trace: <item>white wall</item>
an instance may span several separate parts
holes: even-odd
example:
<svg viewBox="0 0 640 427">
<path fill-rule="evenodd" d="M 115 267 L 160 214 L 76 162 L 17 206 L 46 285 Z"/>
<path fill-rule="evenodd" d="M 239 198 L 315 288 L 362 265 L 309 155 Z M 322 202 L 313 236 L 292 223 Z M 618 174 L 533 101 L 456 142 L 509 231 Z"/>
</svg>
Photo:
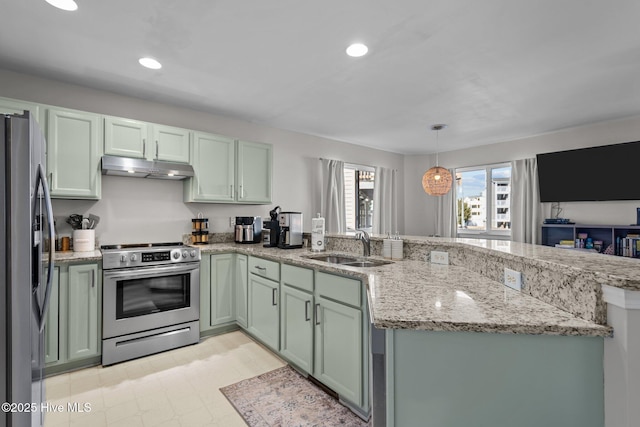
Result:
<svg viewBox="0 0 640 427">
<path fill-rule="evenodd" d="M 103 176 L 102 201 L 55 200 L 54 209 L 60 231 L 65 233 L 64 220 L 71 213 L 94 213 L 102 218 L 97 230 L 97 237 L 101 243 L 127 243 L 149 241 L 178 241 L 183 234 L 191 231 L 191 220 L 199 211 L 209 218 L 211 231 L 231 231 L 229 217 L 240 215 L 257 215 L 268 218 L 268 211 L 278 204 L 284 210 L 304 212 L 304 230 L 310 231 L 311 219 L 319 209 L 318 181 L 319 157 L 343 160 L 350 163 L 404 169 L 402 155 L 264 126 L 253 123 L 174 106 L 141 100 L 112 93 L 11 72 L 0 69 L 0 96 L 40 103 L 216 133 L 247 140 L 271 143 L 274 147 L 273 203 L 269 205 L 246 205 L 182 203 L 182 183 L 121 177 Z M 403 218 L 399 217 L 399 230 L 404 230 Z M 400 173 L 399 190 L 404 186 L 402 173 Z M 404 204 L 402 191 L 398 199 L 401 208 Z"/>
<path fill-rule="evenodd" d="M 635 141 L 640 140 L 640 116 L 598 123 L 512 141 L 498 143 L 469 149 L 438 153 L 440 166 L 454 168 L 504 162 L 532 157 L 539 153 L 549 152 Z M 433 155 L 405 156 L 405 233 L 413 235 L 429 235 L 435 233 L 435 197 L 426 195 L 422 189 L 420 182 L 422 174 L 434 163 Z M 609 202 L 561 202 L 562 216 L 578 223 L 593 224 L 619 224 L 623 225 L 636 223 L 636 208 L 640 206 L 640 201 L 613 201 Z M 640 185 L 640 181 L 636 183 L 627 183 L 615 182 L 615 175 L 607 175 L 605 171 L 585 171 L 585 173 L 603 173 L 603 179 L 611 179 L 614 185 Z M 545 217 L 550 217 L 550 204 L 543 204 Z M 446 138 L 441 138 L 442 143 L 446 144 Z"/>
</svg>

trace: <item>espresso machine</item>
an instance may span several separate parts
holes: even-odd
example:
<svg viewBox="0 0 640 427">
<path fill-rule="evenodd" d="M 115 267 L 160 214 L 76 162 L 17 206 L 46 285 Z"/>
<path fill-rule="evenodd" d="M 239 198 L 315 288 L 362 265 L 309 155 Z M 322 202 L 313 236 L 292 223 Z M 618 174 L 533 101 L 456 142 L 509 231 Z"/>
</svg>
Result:
<svg viewBox="0 0 640 427">
<path fill-rule="evenodd" d="M 235 242 L 245 244 L 260 243 L 262 239 L 262 218 L 258 216 L 256 217 L 236 217 L 235 234 Z"/>
<path fill-rule="evenodd" d="M 280 236 L 279 238 L 278 247 L 283 249 L 302 248 L 302 224 L 303 220 L 302 213 L 298 212 L 280 212 L 279 217 Z"/>
<path fill-rule="evenodd" d="M 280 232 L 279 220 L 280 206 L 277 206 L 269 212 L 270 220 L 264 221 L 263 226 L 262 234 L 263 238 L 263 247 L 277 247 L 279 242 Z"/>
</svg>

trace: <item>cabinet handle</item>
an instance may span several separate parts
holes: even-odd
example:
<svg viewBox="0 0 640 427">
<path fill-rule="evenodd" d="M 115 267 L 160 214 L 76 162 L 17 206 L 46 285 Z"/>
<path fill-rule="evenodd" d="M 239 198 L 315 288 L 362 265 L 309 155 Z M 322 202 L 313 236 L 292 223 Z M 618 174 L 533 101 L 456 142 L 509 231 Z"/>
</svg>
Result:
<svg viewBox="0 0 640 427">
<path fill-rule="evenodd" d="M 141 157 L 145 158 L 146 156 L 146 140 L 147 139 L 143 138 L 143 156 Z"/>
<path fill-rule="evenodd" d="M 156 142 L 156 151 L 155 158 L 158 159 L 159 157 L 159 145 L 158 140 L 154 141 Z"/>
<path fill-rule="evenodd" d="M 230 196 L 233 197 L 233 185 L 230 185 Z"/>
<path fill-rule="evenodd" d="M 262 267 L 257 265 L 255 266 L 254 267 L 254 268 L 262 271 L 266 271 L 266 267 Z"/>
<path fill-rule="evenodd" d="M 49 186 L 52 187 L 53 187 L 53 174 L 51 171 L 49 174 Z"/>
<path fill-rule="evenodd" d="M 240 198 L 244 198 L 244 194 L 243 187 L 241 184 L 239 187 L 240 188 L 239 193 L 240 191 Z"/>
<path fill-rule="evenodd" d="M 92 270 L 92 275 L 91 286 L 92 288 L 95 287 L 95 270 Z"/>
<path fill-rule="evenodd" d="M 320 325 L 319 315 L 320 309 L 320 304 L 316 304 L 315 307 L 315 323 L 316 325 Z"/>
<path fill-rule="evenodd" d="M 272 290 L 272 304 L 273 306 L 277 306 L 277 290 L 278 289 L 274 288 Z"/>
<path fill-rule="evenodd" d="M 305 300 L 305 321 L 309 321 L 311 320 L 309 316 L 309 310 L 311 301 L 307 300 L 306 302 Z"/>
</svg>

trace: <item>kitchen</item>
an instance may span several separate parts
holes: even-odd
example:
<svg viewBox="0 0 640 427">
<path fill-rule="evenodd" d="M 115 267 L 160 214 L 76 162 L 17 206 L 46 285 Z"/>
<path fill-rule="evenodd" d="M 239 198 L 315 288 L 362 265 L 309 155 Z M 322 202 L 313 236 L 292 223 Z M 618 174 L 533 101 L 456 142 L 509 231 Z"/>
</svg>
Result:
<svg viewBox="0 0 640 427">
<path fill-rule="evenodd" d="M 427 236 L 435 233 L 434 222 L 423 218 L 433 218 L 435 199 L 424 194 L 418 183 L 425 170 L 436 162 L 433 154 L 407 155 L 345 143 L 326 138 L 279 129 L 253 122 L 141 99 L 48 78 L 12 71 L 8 67 L 0 72 L 0 95 L 4 97 L 168 125 L 231 136 L 245 140 L 274 144 L 272 200 L 289 209 L 304 212 L 304 231 L 310 230 L 312 217 L 319 211 L 318 158 L 339 158 L 365 165 L 384 166 L 402 171 L 398 177 L 398 205 L 402 207 L 397 226 L 403 235 Z M 171 241 L 191 232 L 191 219 L 201 212 L 210 220 L 210 230 L 214 233 L 232 232 L 230 218 L 241 215 L 266 217 L 271 205 L 185 203 L 182 182 L 102 176 L 100 200 L 78 200 L 54 199 L 55 217 L 63 218 L 74 213 L 94 213 L 102 218 L 98 231 L 99 243 L 155 241 Z M 632 117 L 586 125 L 506 143 L 509 139 L 500 139 L 493 145 L 463 150 L 447 150 L 440 153 L 440 164 L 453 167 L 495 162 L 527 157 L 540 152 L 636 140 L 638 119 Z M 564 206 L 566 217 L 578 219 L 583 222 L 625 224 L 635 222 L 636 201 L 626 202 L 599 202 L 569 203 Z M 429 123 L 425 121 L 423 139 L 430 140 Z M 447 133 L 441 133 L 441 147 L 446 144 Z"/>
</svg>

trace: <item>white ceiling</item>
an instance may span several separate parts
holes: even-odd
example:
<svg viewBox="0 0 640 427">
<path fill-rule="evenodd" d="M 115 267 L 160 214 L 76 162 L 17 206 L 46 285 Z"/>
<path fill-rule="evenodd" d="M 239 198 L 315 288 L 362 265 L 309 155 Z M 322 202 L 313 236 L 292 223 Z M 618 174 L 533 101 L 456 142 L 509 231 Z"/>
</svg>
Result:
<svg viewBox="0 0 640 427">
<path fill-rule="evenodd" d="M 0 67 L 152 100 L 235 117 L 271 126 L 401 153 L 428 153 L 436 151 L 435 134 L 428 129 L 435 123 L 447 123 L 450 128 L 440 132 L 440 152 L 504 141 L 588 123 L 640 114 L 640 1 L 632 0 L 250 0 L 76 0 L 80 8 L 75 12 L 59 11 L 42 0 L 15 0 L 4 2 L 0 16 Z M 345 56 L 345 47 L 356 40 L 369 45 L 369 54 L 359 59 Z M 142 68 L 136 61 L 142 56 L 154 56 L 164 65 L 157 72 Z"/>
</svg>

